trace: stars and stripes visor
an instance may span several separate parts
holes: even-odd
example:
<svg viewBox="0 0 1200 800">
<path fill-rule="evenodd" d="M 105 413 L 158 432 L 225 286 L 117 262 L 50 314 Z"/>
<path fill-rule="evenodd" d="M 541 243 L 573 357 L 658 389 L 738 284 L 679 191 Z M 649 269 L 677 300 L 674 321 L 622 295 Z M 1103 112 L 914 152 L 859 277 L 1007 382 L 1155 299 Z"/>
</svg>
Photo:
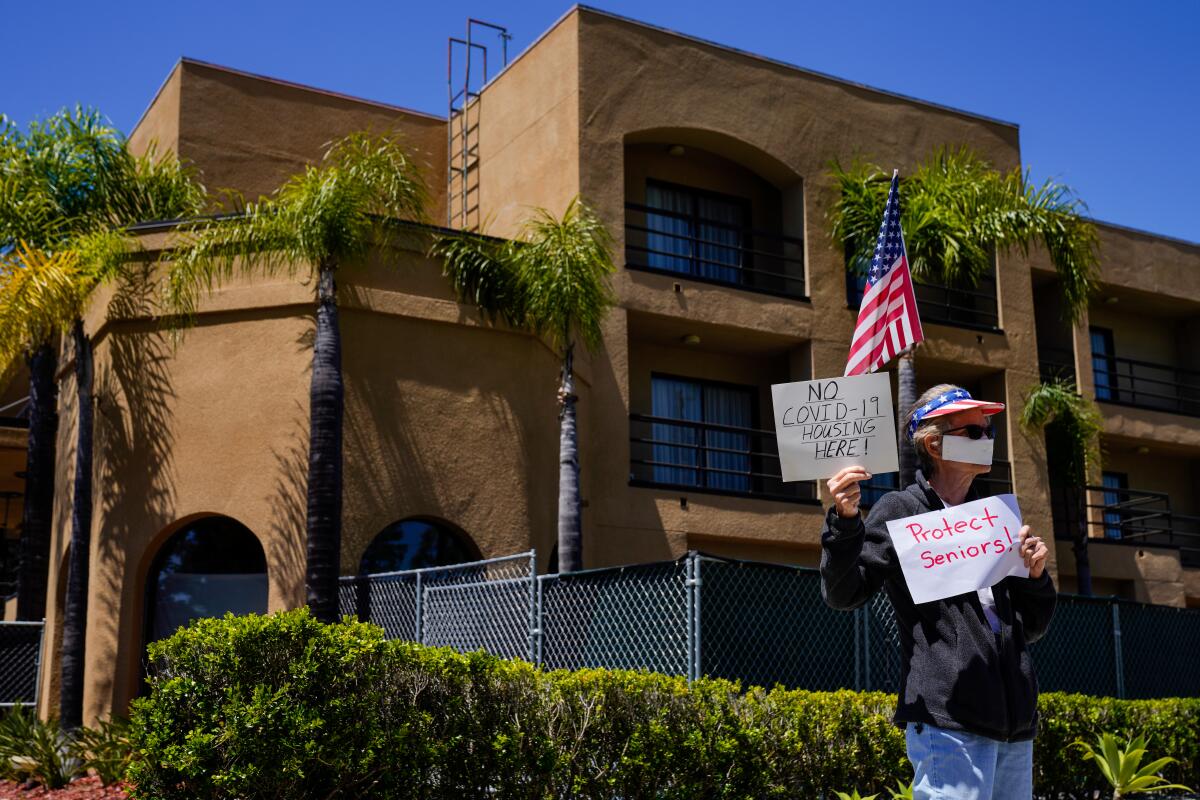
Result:
<svg viewBox="0 0 1200 800">
<path fill-rule="evenodd" d="M 923 420 L 970 409 L 979 409 L 985 415 L 989 416 L 1002 412 L 1005 408 L 1004 403 L 976 400 L 971 398 L 970 394 L 964 389 L 959 388 L 935 398 L 928 403 L 915 410 L 907 426 L 907 439 L 912 440 L 916 429 Z"/>
</svg>

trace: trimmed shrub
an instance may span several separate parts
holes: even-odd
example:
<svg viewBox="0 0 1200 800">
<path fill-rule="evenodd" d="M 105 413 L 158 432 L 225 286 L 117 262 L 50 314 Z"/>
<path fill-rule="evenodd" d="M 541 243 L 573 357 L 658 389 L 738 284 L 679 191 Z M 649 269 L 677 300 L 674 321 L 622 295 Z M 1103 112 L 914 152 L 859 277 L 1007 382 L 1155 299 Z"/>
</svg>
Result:
<svg viewBox="0 0 1200 800">
<path fill-rule="evenodd" d="M 1093 790 L 1098 790 L 1100 797 L 1110 796 L 1112 790 L 1093 763 L 1082 758 L 1079 749 L 1071 747 L 1073 742 L 1082 740 L 1092 743 L 1100 733 L 1112 733 L 1122 742 L 1139 734 L 1146 738 L 1148 745 L 1148 759 L 1169 756 L 1179 761 L 1164 768 L 1162 775 L 1170 782 L 1200 788 L 1200 698 L 1172 698 L 1152 700 L 1119 700 L 1074 694 L 1046 693 L 1039 697 L 1041 724 L 1035 744 L 1034 767 L 1034 782 L 1039 791 L 1055 791 L 1072 798 L 1093 798 Z"/>
<path fill-rule="evenodd" d="M 434 800 L 581 798 L 816 798 L 854 787 L 866 793 L 885 792 L 911 778 L 902 731 L 890 722 L 895 697 L 887 694 L 751 688 L 718 679 L 688 683 L 679 677 L 618 670 L 542 672 L 527 663 L 385 640 L 377 627 L 350 621 L 324 626 L 302 611 L 201 621 L 152 646 L 151 657 L 160 664 L 149 696 L 134 703 L 131 734 L 137 753 L 129 774 L 142 800 L 197 798 L 430 798 Z M 1165 776 L 1175 783 L 1200 784 L 1200 698 L 1135 702 L 1048 693 L 1041 698 L 1042 729 L 1035 747 L 1035 785 L 1041 796 L 1088 797 L 1101 779 L 1069 743 L 1105 731 L 1148 735 L 1153 755 L 1179 758 Z"/>
</svg>

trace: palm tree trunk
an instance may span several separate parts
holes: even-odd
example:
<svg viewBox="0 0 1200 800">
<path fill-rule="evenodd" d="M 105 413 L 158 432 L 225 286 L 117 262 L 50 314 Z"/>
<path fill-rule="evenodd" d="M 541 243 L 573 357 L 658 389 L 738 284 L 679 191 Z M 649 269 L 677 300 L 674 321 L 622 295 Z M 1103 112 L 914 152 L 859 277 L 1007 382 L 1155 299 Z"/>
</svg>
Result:
<svg viewBox="0 0 1200 800">
<path fill-rule="evenodd" d="M 69 569 L 65 604 L 61 659 L 60 718 L 64 729 L 74 730 L 82 724 L 84 664 L 93 497 L 92 477 L 93 441 L 93 366 L 91 343 L 84 330 L 82 320 L 76 319 L 72 329 L 75 357 L 75 369 L 78 403 L 78 417 Z"/>
<path fill-rule="evenodd" d="M 338 617 L 338 579 L 340 567 L 342 493 L 342 433 L 344 406 L 344 393 L 341 369 L 340 333 L 334 275 L 336 264 L 330 260 L 320 264 L 317 313 L 310 393 L 310 438 L 307 492 L 307 547 L 306 584 L 307 602 L 315 617 L 323 622 L 334 622 Z"/>
<path fill-rule="evenodd" d="M 1082 595 L 1089 596 L 1093 595 L 1092 580 L 1090 568 L 1088 526 L 1086 500 L 1086 488 L 1075 486 L 1063 489 L 1066 500 L 1069 530 L 1071 534 L 1073 551 L 1076 563 L 1077 592 Z"/>
<path fill-rule="evenodd" d="M 899 457 L 899 485 L 902 489 L 914 482 L 918 461 L 915 450 L 907 438 L 907 414 L 915 404 L 918 397 L 914 353 L 910 350 L 900 356 L 898 366 L 897 430 Z"/>
<path fill-rule="evenodd" d="M 561 405 L 560 420 L 560 461 L 558 519 L 558 566 L 560 572 L 576 571 L 582 568 L 581 500 L 580 496 L 578 446 L 573 375 L 573 343 L 568 343 L 566 347 L 560 392 Z"/>
<path fill-rule="evenodd" d="M 58 421 L 57 408 L 57 353 L 52 343 L 43 343 L 34 350 L 29 359 L 30 379 L 29 417 L 25 494 L 22 525 L 21 565 L 19 578 L 17 619 L 22 620 L 41 620 L 45 618 L 51 528 L 54 498 L 54 470 Z"/>
</svg>

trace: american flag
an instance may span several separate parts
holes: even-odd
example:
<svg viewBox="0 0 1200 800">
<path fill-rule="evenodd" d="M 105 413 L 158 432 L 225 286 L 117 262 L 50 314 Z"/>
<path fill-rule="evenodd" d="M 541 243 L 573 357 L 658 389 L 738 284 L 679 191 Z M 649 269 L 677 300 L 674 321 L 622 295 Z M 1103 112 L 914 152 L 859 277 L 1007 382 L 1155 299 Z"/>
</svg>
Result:
<svg viewBox="0 0 1200 800">
<path fill-rule="evenodd" d="M 857 324 L 852 339 L 845 375 L 850 376 L 873 372 L 903 351 L 923 340 L 923 335 L 900 223 L 898 173 L 894 173 L 860 308 Z"/>
</svg>

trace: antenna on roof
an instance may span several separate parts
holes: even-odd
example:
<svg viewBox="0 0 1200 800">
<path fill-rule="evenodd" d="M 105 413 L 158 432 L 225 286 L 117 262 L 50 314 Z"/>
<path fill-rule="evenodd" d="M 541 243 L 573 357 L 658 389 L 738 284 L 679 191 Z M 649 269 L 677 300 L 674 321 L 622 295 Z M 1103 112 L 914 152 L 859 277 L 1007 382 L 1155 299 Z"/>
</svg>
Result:
<svg viewBox="0 0 1200 800">
<path fill-rule="evenodd" d="M 472 39 L 477 26 L 496 31 L 501 42 L 503 66 L 507 66 L 507 45 L 511 37 L 507 28 L 470 17 L 467 22 L 466 38 L 449 37 L 447 56 L 448 93 L 447 144 L 447 226 L 465 229 L 477 228 L 479 224 L 478 172 L 479 160 L 479 93 L 488 80 L 488 47 Z M 461 83 L 456 84 L 455 65 L 455 51 L 460 52 L 461 68 Z M 477 55 L 482 62 L 482 73 L 471 70 Z"/>
</svg>

